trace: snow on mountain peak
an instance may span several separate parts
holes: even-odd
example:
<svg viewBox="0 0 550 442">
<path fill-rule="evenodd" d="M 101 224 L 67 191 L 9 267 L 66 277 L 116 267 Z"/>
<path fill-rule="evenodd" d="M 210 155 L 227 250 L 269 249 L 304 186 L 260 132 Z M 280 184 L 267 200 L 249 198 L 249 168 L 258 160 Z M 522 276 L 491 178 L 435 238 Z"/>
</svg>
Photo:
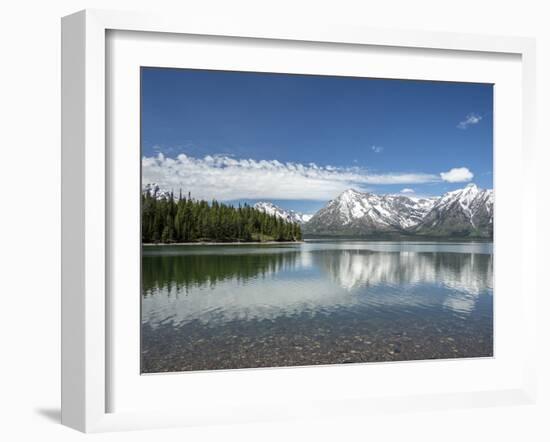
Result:
<svg viewBox="0 0 550 442">
<path fill-rule="evenodd" d="M 167 198 L 170 196 L 170 192 L 167 191 L 160 188 L 160 186 L 156 183 L 148 183 L 143 186 L 143 191 L 144 193 L 148 193 L 152 196 L 154 196 L 159 199 L 163 198 Z"/>
<path fill-rule="evenodd" d="M 265 202 L 257 202 L 254 206 L 255 209 L 261 210 L 270 215 L 274 215 L 286 221 L 302 224 L 310 220 L 313 215 L 304 214 L 290 210 L 286 210 L 281 208 L 270 202 Z"/>
<path fill-rule="evenodd" d="M 478 188 L 474 183 L 470 183 L 463 188 L 452 191 L 445 194 L 435 203 L 433 210 L 434 213 L 427 217 L 423 222 L 423 227 L 427 227 L 431 229 L 439 228 L 443 225 L 450 223 L 451 218 L 456 226 L 464 220 L 474 231 L 482 228 L 487 230 L 492 223 L 493 215 L 493 211 L 494 193 L 492 189 L 484 189 Z"/>
<path fill-rule="evenodd" d="M 419 222 L 424 214 L 430 210 L 434 202 L 429 199 L 399 195 L 380 195 L 372 193 L 360 192 L 354 189 L 348 189 L 333 200 L 326 206 L 324 214 L 331 213 L 333 223 L 340 223 L 345 226 L 349 226 L 362 223 L 374 226 L 382 226 L 386 229 L 398 228 L 403 229 L 408 228 Z"/>
<path fill-rule="evenodd" d="M 352 188 L 350 188 L 341 193 L 338 198 L 345 197 L 350 197 L 363 194 L 363 192 L 360 192 Z"/>
</svg>

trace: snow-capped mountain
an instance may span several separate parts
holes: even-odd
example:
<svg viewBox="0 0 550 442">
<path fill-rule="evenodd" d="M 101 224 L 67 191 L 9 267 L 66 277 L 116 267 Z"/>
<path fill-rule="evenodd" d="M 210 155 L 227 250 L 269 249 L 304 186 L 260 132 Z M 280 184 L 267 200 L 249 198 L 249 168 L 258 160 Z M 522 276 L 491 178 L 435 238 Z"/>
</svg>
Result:
<svg viewBox="0 0 550 442">
<path fill-rule="evenodd" d="M 286 210 L 279 207 L 270 202 L 257 202 L 254 206 L 255 209 L 261 210 L 270 215 L 275 215 L 283 220 L 302 224 L 310 220 L 312 216 L 308 214 L 304 214 L 290 210 Z"/>
<path fill-rule="evenodd" d="M 382 195 L 361 192 L 351 189 L 345 191 L 319 211 L 304 226 L 304 232 L 308 234 L 363 235 L 386 233 L 399 233 L 440 236 L 492 236 L 493 191 L 480 189 L 472 183 L 462 189 L 447 193 L 441 197 L 425 198 L 412 197 L 401 195 Z"/>
<path fill-rule="evenodd" d="M 164 197 L 168 198 L 170 196 L 170 192 L 169 192 L 165 190 L 161 189 L 159 185 L 155 183 L 151 183 L 143 186 L 142 192 L 145 193 L 149 192 L 151 196 L 155 196 L 159 199 Z"/>
<path fill-rule="evenodd" d="M 372 193 L 365 193 L 350 189 L 342 193 L 314 215 L 305 227 L 308 233 L 326 233 L 367 234 L 371 233 L 404 231 L 416 226 L 426 215 L 435 203 L 435 199 L 427 198 L 416 198 L 398 195 L 380 195 Z"/>
<path fill-rule="evenodd" d="M 465 188 L 446 193 L 440 198 L 422 221 L 414 229 L 417 233 L 433 235 L 459 235 L 492 236 L 493 224 L 494 193 L 492 189 L 481 189 L 471 182 Z"/>
</svg>

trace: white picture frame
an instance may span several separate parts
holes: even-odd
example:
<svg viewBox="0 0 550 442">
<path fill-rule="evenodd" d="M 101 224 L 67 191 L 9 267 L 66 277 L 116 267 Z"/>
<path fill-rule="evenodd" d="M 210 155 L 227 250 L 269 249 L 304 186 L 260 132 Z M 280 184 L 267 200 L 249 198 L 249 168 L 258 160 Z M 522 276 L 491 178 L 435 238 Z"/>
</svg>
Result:
<svg viewBox="0 0 550 442">
<path fill-rule="evenodd" d="M 242 422 L 300 417 L 365 414 L 371 412 L 479 406 L 533 402 L 535 395 L 534 339 L 528 340 L 521 358 L 522 372 L 521 383 L 512 387 L 475 390 L 451 393 L 443 391 L 424 394 L 352 397 L 317 399 L 305 407 L 299 403 L 255 409 L 252 403 L 236 404 L 234 412 L 225 414 L 207 413 L 200 410 L 192 415 L 175 407 L 171 410 L 109 411 L 108 397 L 111 388 L 109 372 L 113 357 L 108 337 L 112 319 L 108 297 L 111 231 L 107 223 L 111 198 L 108 182 L 109 157 L 107 153 L 108 85 L 106 81 L 107 51 L 106 36 L 109 31 L 135 31 L 179 35 L 212 36 L 292 42 L 329 43 L 376 46 L 380 48 L 426 49 L 475 53 L 481 58 L 486 54 L 511 54 L 521 57 L 521 155 L 522 164 L 521 263 L 522 327 L 526 336 L 534 336 L 536 309 L 535 269 L 529 267 L 527 257 L 536 253 L 535 220 L 534 164 L 535 146 L 534 120 L 535 98 L 535 43 L 533 39 L 409 31 L 394 31 L 308 24 L 299 28 L 282 24 L 235 22 L 218 23 L 198 20 L 192 17 L 170 17 L 107 11 L 87 10 L 63 18 L 62 25 L 62 355 L 62 424 L 87 432 L 205 424 L 221 422 Z M 247 382 L 246 372 L 240 371 L 240 382 Z"/>
</svg>

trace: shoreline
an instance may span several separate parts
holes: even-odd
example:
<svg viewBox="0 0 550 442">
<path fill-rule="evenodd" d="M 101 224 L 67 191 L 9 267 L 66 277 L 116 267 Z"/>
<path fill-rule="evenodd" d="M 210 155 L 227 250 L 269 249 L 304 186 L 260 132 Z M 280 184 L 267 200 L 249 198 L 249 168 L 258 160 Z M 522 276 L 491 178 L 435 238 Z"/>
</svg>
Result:
<svg viewBox="0 0 550 442">
<path fill-rule="evenodd" d="M 245 241 L 237 242 L 212 242 L 200 241 L 198 242 L 172 243 L 142 243 L 142 246 L 184 246 L 207 245 L 217 246 L 224 245 L 266 245 L 289 244 L 302 244 L 306 241 L 257 241 L 243 242 Z"/>
<path fill-rule="evenodd" d="M 315 238 L 308 238 L 301 241 L 277 241 L 225 242 L 209 242 L 205 241 L 177 243 L 141 243 L 142 247 L 161 246 L 221 246 L 225 245 L 229 246 L 264 245 L 277 245 L 300 244 L 312 243 L 325 241 L 330 242 L 343 242 L 347 241 L 358 242 L 401 242 L 424 243 L 494 243 L 493 238 L 440 238 L 434 237 L 392 238 L 362 237 L 355 238 L 327 237 L 322 238 L 319 237 Z"/>
</svg>

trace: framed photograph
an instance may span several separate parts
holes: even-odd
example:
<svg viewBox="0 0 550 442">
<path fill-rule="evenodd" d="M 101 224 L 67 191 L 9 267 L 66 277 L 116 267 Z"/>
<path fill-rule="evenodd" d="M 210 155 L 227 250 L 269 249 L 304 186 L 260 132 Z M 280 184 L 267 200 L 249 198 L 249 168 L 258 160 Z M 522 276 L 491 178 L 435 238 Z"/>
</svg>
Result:
<svg viewBox="0 0 550 442">
<path fill-rule="evenodd" d="M 262 24 L 231 23 L 220 26 L 195 20 L 102 11 L 85 11 L 63 18 L 63 131 L 62 422 L 86 432 L 295 418 L 363 415 L 371 412 L 529 403 L 534 397 L 533 350 L 536 289 L 530 260 L 534 254 L 534 177 L 529 174 L 534 154 L 534 43 L 531 39 L 311 26 L 298 29 Z"/>
</svg>

